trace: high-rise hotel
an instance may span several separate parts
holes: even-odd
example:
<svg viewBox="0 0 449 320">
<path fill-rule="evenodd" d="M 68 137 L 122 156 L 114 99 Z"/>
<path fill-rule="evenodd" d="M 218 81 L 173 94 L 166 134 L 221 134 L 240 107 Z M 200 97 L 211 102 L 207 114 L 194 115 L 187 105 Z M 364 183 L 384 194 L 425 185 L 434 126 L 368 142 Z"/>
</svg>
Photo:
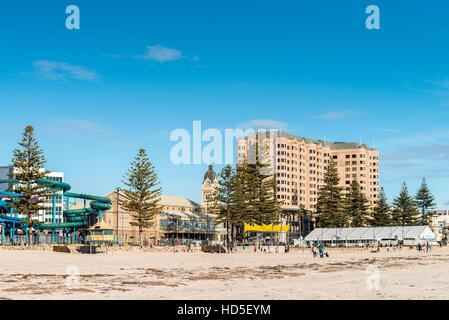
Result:
<svg viewBox="0 0 449 320">
<path fill-rule="evenodd" d="M 331 158 L 337 165 L 341 186 L 348 190 L 353 179 L 359 182 L 361 190 L 366 196 L 372 206 L 377 201 L 379 192 L 379 153 L 376 149 L 370 148 L 366 145 L 352 142 L 331 142 L 300 137 L 282 132 L 276 132 L 272 135 L 268 132 L 262 132 L 262 140 L 267 147 L 277 182 L 277 190 L 276 195 L 282 204 L 282 209 L 286 211 L 302 209 L 313 212 L 316 206 L 319 188 L 323 183 L 324 174 Z M 237 139 L 237 160 L 249 159 L 248 146 L 254 145 L 256 134 L 251 132 L 246 138 Z"/>
</svg>

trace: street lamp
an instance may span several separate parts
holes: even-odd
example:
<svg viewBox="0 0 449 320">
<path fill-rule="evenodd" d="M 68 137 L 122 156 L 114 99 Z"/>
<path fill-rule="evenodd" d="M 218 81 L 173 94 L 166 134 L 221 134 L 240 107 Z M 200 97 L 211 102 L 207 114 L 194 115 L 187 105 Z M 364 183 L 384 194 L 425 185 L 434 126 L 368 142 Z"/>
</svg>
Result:
<svg viewBox="0 0 449 320">
<path fill-rule="evenodd" d="M 117 243 L 119 240 L 119 194 L 121 190 L 121 188 L 117 187 L 116 190 L 116 227 Z M 122 237 L 123 235 L 123 216 L 122 218 Z"/>
</svg>

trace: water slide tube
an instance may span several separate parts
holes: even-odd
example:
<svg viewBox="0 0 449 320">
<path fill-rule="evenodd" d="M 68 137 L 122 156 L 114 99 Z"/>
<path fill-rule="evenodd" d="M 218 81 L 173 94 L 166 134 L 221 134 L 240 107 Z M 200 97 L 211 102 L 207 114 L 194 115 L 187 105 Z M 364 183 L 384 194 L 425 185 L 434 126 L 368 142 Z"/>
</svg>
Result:
<svg viewBox="0 0 449 320">
<path fill-rule="evenodd" d="M 75 198 L 79 199 L 90 200 L 90 207 L 85 209 L 65 210 L 63 214 L 66 219 L 66 223 L 61 223 L 43 224 L 39 225 L 39 229 L 47 229 L 70 228 L 87 226 L 89 213 L 99 215 L 103 211 L 111 209 L 111 201 L 109 198 L 83 194 L 70 193 L 71 186 L 67 183 L 54 181 L 49 179 L 41 179 L 36 182 L 41 185 L 46 185 L 50 188 L 55 190 L 62 190 L 65 197 L 70 198 Z M 9 192 L 0 191 L 0 196 L 21 196 L 20 194 Z M 7 183 L 14 182 L 14 180 L 7 180 L 9 181 L 0 180 L 0 183 Z M 0 206 L 7 205 L 6 201 L 0 201 Z M 13 218 L 19 221 L 23 221 L 23 219 Z"/>
<path fill-rule="evenodd" d="M 3 198 L 8 198 L 12 196 L 21 196 L 21 194 L 5 191 L 0 191 L 0 207 L 3 207 L 9 211 L 10 207 L 9 203 L 12 201 L 19 201 L 17 200 L 3 200 Z M 11 223 L 16 222 L 20 224 L 24 222 L 27 219 L 13 217 L 6 215 L 0 214 L 0 220 L 5 221 L 3 222 Z M 0 183 L 3 183 L 2 180 L 0 180 Z"/>
</svg>

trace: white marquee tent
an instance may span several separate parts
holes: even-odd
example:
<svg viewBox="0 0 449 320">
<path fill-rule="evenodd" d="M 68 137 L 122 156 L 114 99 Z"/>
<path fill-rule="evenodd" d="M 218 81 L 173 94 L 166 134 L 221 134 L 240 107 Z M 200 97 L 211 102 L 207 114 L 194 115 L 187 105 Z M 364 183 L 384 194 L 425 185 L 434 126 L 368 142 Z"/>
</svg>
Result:
<svg viewBox="0 0 449 320">
<path fill-rule="evenodd" d="M 351 246 L 375 244 L 376 245 L 380 244 L 384 245 L 395 244 L 402 241 L 404 245 L 417 245 L 419 242 L 424 243 L 435 243 L 435 235 L 428 226 L 392 226 L 390 227 L 369 227 L 347 228 L 317 228 L 307 235 L 304 239 L 308 245 L 319 243 L 323 243 L 329 245 L 337 245 L 346 244 L 347 246 Z"/>
</svg>

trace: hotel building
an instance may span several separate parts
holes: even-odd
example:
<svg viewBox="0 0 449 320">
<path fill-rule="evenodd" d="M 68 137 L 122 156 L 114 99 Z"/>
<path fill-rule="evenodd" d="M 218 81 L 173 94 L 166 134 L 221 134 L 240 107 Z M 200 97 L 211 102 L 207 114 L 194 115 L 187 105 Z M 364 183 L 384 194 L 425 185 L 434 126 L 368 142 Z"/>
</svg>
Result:
<svg viewBox="0 0 449 320">
<path fill-rule="evenodd" d="M 352 142 L 331 142 L 300 137 L 282 132 L 275 132 L 270 137 L 270 132 L 261 132 L 261 141 L 267 146 L 269 158 L 272 165 L 277 182 L 276 197 L 281 201 L 283 212 L 296 212 L 300 210 L 308 212 L 312 215 L 316 207 L 319 189 L 323 182 L 324 174 L 331 159 L 336 163 L 340 180 L 340 186 L 348 191 L 353 178 L 359 182 L 361 190 L 369 201 L 370 205 L 374 205 L 378 199 L 379 189 L 379 153 L 376 149 L 370 148 L 366 145 Z M 249 153 L 248 145 L 255 145 L 256 133 L 251 133 L 245 138 L 237 139 L 237 160 L 248 159 Z M 308 227 L 303 226 L 303 231 Z"/>
</svg>

